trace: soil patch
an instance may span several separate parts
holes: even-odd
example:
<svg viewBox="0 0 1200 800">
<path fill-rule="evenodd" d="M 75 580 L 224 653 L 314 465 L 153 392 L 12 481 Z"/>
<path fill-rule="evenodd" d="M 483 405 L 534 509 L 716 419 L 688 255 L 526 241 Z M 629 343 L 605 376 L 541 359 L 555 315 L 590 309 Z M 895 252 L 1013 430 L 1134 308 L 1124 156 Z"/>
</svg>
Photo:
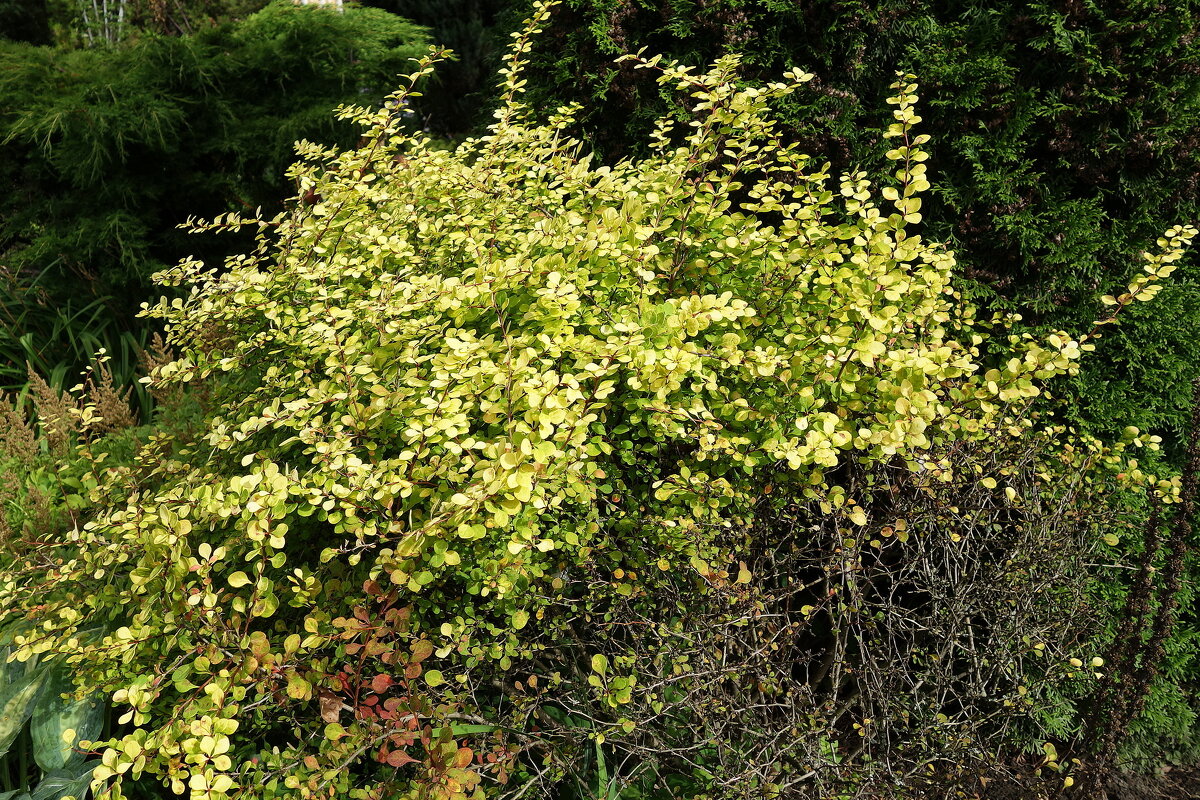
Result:
<svg viewBox="0 0 1200 800">
<path fill-rule="evenodd" d="M 1106 798 L 1097 798 L 1097 800 L 1195 800 L 1200 797 L 1200 765 L 1181 768 L 1166 768 L 1158 774 L 1144 775 L 1115 775 L 1106 788 Z"/>
<path fill-rule="evenodd" d="M 1187 767 L 1168 767 L 1155 774 L 1118 774 L 1111 776 L 1101 794 L 1086 798 L 1086 800 L 1200 800 L 1200 764 Z M 1052 795 L 1048 792 L 1044 781 L 1031 776 L 1024 780 L 1014 777 L 990 781 L 973 796 L 974 800 L 1048 800 L 1052 798 L 1077 798 L 1079 794 L 1062 793 Z"/>
</svg>

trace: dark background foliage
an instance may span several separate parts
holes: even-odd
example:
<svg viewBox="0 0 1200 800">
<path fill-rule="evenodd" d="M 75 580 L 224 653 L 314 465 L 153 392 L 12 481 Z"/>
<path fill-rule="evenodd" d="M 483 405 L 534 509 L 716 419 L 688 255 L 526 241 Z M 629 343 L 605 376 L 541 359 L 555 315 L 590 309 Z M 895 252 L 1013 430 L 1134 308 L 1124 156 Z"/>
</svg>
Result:
<svg viewBox="0 0 1200 800">
<path fill-rule="evenodd" d="M 36 44 L 48 44 L 52 41 L 48 10 L 45 0 L 5 0 L 0 6 L 0 37 L 15 41 L 21 41 Z"/>
<path fill-rule="evenodd" d="M 495 103 L 495 77 L 501 56 L 509 42 L 506 34 L 521 21 L 505 13 L 510 4 L 505 0 L 365 0 L 365 4 L 385 10 L 430 29 L 430 40 L 453 51 L 455 60 L 441 64 L 416 105 L 423 126 L 437 136 L 454 139 L 479 130 L 491 121 L 490 113 Z"/>
<path fill-rule="evenodd" d="M 7 294 L 38 299 L 45 307 L 42 321 L 26 316 L 23 328 L 47 328 L 37 354 L 48 363 L 73 356 L 64 340 L 53 341 L 52 324 L 63 308 L 80 308 L 102 301 L 107 315 L 125 325 L 148 294 L 150 274 L 191 254 L 217 267 L 226 254 L 243 250 L 248 240 L 237 237 L 193 237 L 177 227 L 191 216 L 279 208 L 295 191 L 284 176 L 299 138 L 344 146 L 355 144 L 357 130 L 334 119 L 335 108 L 342 103 L 378 103 L 426 43 L 425 30 L 380 9 L 352 8 L 341 14 L 320 7 L 299 7 L 286 2 L 268 7 L 244 19 L 204 28 L 193 34 L 173 37 L 147 30 L 116 46 L 91 48 L 0 43 L 0 187 L 0 254 Z M 12 363 L 8 380 L 19 382 L 25 365 Z"/>
</svg>

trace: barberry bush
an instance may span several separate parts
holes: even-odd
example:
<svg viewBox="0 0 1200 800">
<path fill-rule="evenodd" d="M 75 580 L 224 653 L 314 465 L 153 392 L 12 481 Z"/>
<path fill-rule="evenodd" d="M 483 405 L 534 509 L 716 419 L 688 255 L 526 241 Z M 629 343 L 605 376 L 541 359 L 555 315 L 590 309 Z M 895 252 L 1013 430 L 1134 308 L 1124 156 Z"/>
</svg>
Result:
<svg viewBox="0 0 1200 800">
<path fill-rule="evenodd" d="M 1200 219 L 1196 132 L 1200 115 L 1196 0 L 1138 0 L 1119 4 L 1031 0 L 942 3 L 917 0 L 714 0 L 700 4 L 675 0 L 567 0 L 557 8 L 527 72 L 529 102 L 551 107 L 577 100 L 585 105 L 573 130 L 609 160 L 641 151 L 655 118 L 666 113 L 688 116 L 687 98 L 662 89 L 616 57 L 644 46 L 687 63 L 707 63 L 727 52 L 744 53 L 743 79 L 769 82 L 785 68 L 798 64 L 816 76 L 806 90 L 776 108 L 786 138 L 835 163 L 835 174 L 874 161 L 885 92 L 897 68 L 920 75 L 925 94 L 922 130 L 931 135 L 932 188 L 925 196 L 923 232 L 952 247 L 959 256 L 958 285 L 987 309 L 1019 309 L 1029 330 L 1081 329 L 1093 318 L 1095 297 L 1123 286 L 1127 267 L 1167 221 Z M 1196 266 L 1189 256 L 1155 305 L 1138 308 L 1058 392 L 1073 401 L 1064 412 L 1097 435 L 1114 439 L 1130 423 L 1164 437 L 1163 452 L 1181 468 L 1191 399 L 1189 384 L 1200 370 L 1192 343 L 1197 337 Z M 512 0 L 514 23 L 533 0 Z"/>
<path fill-rule="evenodd" d="M 539 6 L 502 73 L 504 100 L 489 134 L 444 151 L 402 126 L 402 110 L 439 56 L 430 55 L 381 109 L 343 108 L 366 132 L 360 147 L 341 151 L 304 143 L 294 175 L 307 202 L 272 220 L 222 216 L 202 228 L 259 227 L 260 247 L 213 270 L 191 260 L 159 276 L 190 291 L 147 310 L 164 321 L 179 358 L 154 370 L 155 390 L 202 380 L 215 386 L 203 431 L 186 442 L 160 436 L 141 450 L 139 478 L 90 522 L 26 548 L 23 561 L 0 574 L 0 624 L 14 626 L 14 658 L 66 659 L 81 686 L 108 692 L 119 716 L 112 738 L 80 745 L 100 754 L 92 786 L 103 799 L 131 796 L 153 781 L 190 798 L 465 798 L 533 796 L 800 796 L 801 792 L 923 791 L 930 782 L 960 781 L 990 762 L 990 735 L 1042 735 L 1036 703 L 1062 681 L 1094 680 L 1083 611 L 1088 554 L 1119 543 L 1097 514 L 1066 513 L 1100 474 L 1171 502 L 1178 485 L 1127 469 L 1126 446 L 1153 444 L 1135 432 L 1113 448 L 1038 422 L 1047 383 L 1072 371 L 1097 334 L 1009 335 L 1005 319 L 979 320 L 953 287 L 954 254 L 915 233 L 928 183 L 912 76 L 894 83 L 889 174 L 832 176 L 797 147 L 781 144 L 771 107 L 810 79 L 796 70 L 761 88 L 738 88 L 735 56 L 704 71 L 638 55 L 629 60 L 691 98 L 698 116 L 691 126 L 659 125 L 648 156 L 601 167 L 566 132 L 576 108 L 559 108 L 546 122 L 521 102 L 523 58 L 549 9 Z M 1134 302 L 1151 298 L 1196 231 L 1172 228 L 1101 325 Z M 1039 766 L 1065 772 L 1051 744 Z"/>
</svg>

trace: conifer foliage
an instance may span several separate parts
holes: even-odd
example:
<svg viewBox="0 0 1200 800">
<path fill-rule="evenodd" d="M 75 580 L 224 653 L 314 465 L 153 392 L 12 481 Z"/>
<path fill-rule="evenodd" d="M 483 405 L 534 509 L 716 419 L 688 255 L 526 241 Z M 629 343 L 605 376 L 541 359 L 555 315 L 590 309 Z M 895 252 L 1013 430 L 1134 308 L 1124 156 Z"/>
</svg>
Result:
<svg viewBox="0 0 1200 800">
<path fill-rule="evenodd" d="M 0 339 L 0 385 L 15 387 L 23 383 L 26 360 L 49 372 L 64 363 L 72 373 L 81 368 L 72 337 L 128 327 L 139 303 L 147 297 L 152 273 L 192 253 L 217 261 L 250 241 L 213 242 L 188 236 L 178 228 L 192 215 L 279 208 L 281 198 L 295 194 L 284 173 L 294 157 L 294 142 L 303 139 L 351 147 L 357 134 L 351 126 L 335 122 L 334 109 L 343 102 L 382 98 L 393 86 L 394 78 L 425 46 L 424 30 L 378 9 L 350 8 L 344 13 L 282 1 L 241 20 L 180 37 L 146 34 L 111 48 L 81 49 L 0 43 L 0 187 L 0 307 L 5 327 Z M 34 351 L 18 356 L 8 337 L 29 336 Z M 102 336 L 100 343 L 117 353 L 115 336 Z"/>
</svg>

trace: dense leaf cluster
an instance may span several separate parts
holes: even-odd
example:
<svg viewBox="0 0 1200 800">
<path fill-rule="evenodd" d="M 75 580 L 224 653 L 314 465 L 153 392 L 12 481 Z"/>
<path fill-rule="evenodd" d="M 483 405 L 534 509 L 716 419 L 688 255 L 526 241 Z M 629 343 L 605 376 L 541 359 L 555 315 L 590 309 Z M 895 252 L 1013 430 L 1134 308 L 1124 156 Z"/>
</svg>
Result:
<svg viewBox="0 0 1200 800">
<path fill-rule="evenodd" d="M 806 91 L 793 96 L 780 112 L 785 137 L 833 161 L 835 172 L 871 162 L 879 143 L 872 125 L 896 68 L 917 74 L 927 92 L 924 129 L 933 136 L 934 185 L 923 208 L 929 233 L 960 253 L 970 291 L 993 306 L 1020 307 L 1035 327 L 1080 327 L 1091 319 L 1095 294 L 1111 291 L 1165 223 L 1200 215 L 1200 27 L 1200 8 L 1194 0 L 1101 3 L 1032 1 L 947 3 L 903 0 L 700 2 L 685 0 L 570 0 L 557 10 L 530 71 L 528 96 L 537 105 L 583 102 L 579 128 L 609 159 L 639 151 L 657 116 L 668 111 L 687 119 L 693 109 L 613 58 L 643 47 L 694 63 L 705 63 L 725 52 L 745 53 L 745 79 L 764 82 L 793 65 L 817 76 Z M 1164 433 L 1176 454 L 1188 416 L 1190 379 L 1200 372 L 1195 342 L 1200 331 L 1195 268 L 1189 265 L 1152 311 L 1099 346 L 1102 356 L 1084 370 L 1074 389 L 1080 415 L 1111 437 L 1129 423 Z"/>
</svg>

